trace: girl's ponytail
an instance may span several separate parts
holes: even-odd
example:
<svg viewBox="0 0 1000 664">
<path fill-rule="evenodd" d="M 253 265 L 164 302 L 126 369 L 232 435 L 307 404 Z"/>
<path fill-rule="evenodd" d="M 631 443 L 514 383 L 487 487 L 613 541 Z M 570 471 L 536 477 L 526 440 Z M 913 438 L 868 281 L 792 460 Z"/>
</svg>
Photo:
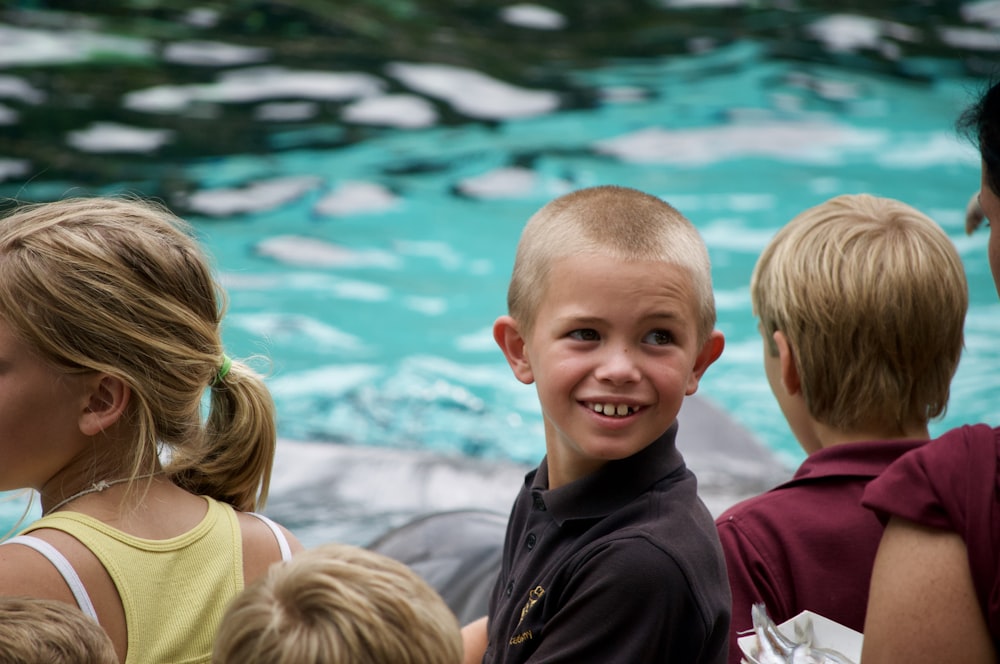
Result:
<svg viewBox="0 0 1000 664">
<path fill-rule="evenodd" d="M 224 356 L 223 361 L 211 384 L 210 406 L 203 443 L 199 448 L 183 448 L 176 450 L 167 471 L 177 484 L 194 493 L 208 495 L 244 511 L 260 510 L 266 501 L 276 445 L 275 407 L 271 396 L 262 378 L 247 365 Z"/>
</svg>

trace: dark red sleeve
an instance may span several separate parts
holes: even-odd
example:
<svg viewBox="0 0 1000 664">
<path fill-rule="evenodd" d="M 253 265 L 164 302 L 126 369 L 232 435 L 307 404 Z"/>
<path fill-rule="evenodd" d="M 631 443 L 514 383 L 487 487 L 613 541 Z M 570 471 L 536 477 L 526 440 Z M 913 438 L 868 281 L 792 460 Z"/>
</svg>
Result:
<svg viewBox="0 0 1000 664">
<path fill-rule="evenodd" d="M 1000 518 L 998 460 L 1000 453 L 1000 430 L 981 424 L 960 427 L 901 457 L 867 486 L 862 503 L 885 521 L 894 515 L 924 526 L 953 531 L 962 537 L 968 550 L 970 568 L 980 601 L 994 637 L 1000 634 L 1000 588 L 998 584 L 1000 560 Z"/>
</svg>

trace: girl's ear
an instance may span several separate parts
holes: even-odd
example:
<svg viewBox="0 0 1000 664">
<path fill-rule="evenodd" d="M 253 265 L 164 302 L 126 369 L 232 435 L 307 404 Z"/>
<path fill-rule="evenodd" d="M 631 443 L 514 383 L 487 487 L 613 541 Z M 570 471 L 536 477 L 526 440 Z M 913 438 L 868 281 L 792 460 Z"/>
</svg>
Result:
<svg viewBox="0 0 1000 664">
<path fill-rule="evenodd" d="M 507 314 L 496 319 L 493 328 L 493 335 L 496 342 L 502 351 L 516 378 L 524 384 L 530 384 L 534 382 L 534 378 L 526 345 L 525 340 L 520 331 L 517 321 Z"/>
<path fill-rule="evenodd" d="M 780 366 L 781 381 L 786 391 L 791 395 L 795 395 L 801 393 L 801 381 L 795 360 L 794 350 L 790 345 L 784 333 L 779 330 L 774 332 L 773 338 L 777 347 Z"/>
<path fill-rule="evenodd" d="M 119 421 L 127 408 L 130 401 L 131 393 L 130 387 L 121 379 L 107 374 L 97 374 L 88 384 L 85 405 L 80 417 L 80 431 L 86 435 L 96 435 L 110 428 Z"/>
</svg>

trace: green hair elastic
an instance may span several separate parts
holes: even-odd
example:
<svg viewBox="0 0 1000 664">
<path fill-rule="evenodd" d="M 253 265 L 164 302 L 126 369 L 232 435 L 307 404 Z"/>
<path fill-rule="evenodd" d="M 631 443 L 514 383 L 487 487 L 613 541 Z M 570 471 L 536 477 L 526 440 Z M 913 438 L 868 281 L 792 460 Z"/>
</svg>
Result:
<svg viewBox="0 0 1000 664">
<path fill-rule="evenodd" d="M 215 386 L 220 385 L 228 374 L 232 365 L 232 359 L 227 355 L 223 353 L 223 361 L 213 381 L 212 385 Z"/>
</svg>

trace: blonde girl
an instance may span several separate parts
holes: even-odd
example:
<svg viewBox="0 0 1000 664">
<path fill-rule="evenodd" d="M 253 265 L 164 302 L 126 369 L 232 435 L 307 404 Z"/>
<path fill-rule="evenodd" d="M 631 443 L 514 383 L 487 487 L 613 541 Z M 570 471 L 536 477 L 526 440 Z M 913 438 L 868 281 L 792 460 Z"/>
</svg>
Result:
<svg viewBox="0 0 1000 664">
<path fill-rule="evenodd" d="M 289 557 L 302 546 L 283 528 L 254 513 L 266 498 L 276 439 L 273 402 L 261 378 L 246 365 L 225 356 L 220 335 L 223 295 L 189 226 L 159 205 L 133 199 L 87 198 L 21 207 L 0 221 L 0 477 L 0 491 L 28 487 L 40 493 L 43 516 L 0 548 L 0 594 L 56 599 L 78 606 L 106 629 L 121 662 L 209 662 L 215 631 L 229 601 L 273 562 Z M 210 394 L 207 419 L 203 411 L 206 389 Z"/>
</svg>

